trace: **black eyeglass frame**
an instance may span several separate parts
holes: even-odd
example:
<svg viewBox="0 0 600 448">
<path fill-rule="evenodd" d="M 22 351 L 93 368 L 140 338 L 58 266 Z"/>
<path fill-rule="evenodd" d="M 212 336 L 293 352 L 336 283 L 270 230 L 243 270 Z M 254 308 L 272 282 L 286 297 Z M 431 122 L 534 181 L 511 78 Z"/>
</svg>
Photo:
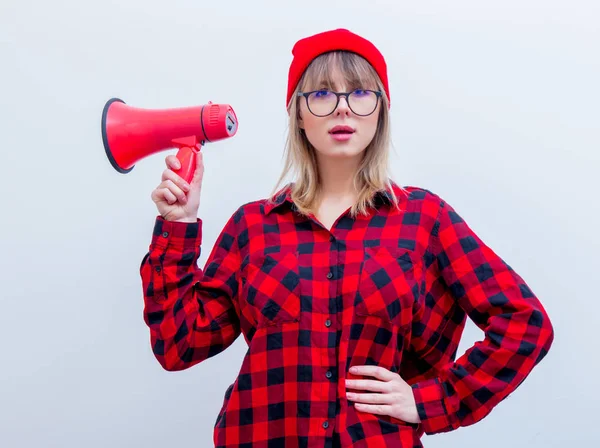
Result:
<svg viewBox="0 0 600 448">
<path fill-rule="evenodd" d="M 296 96 L 305 98 L 307 107 L 311 113 L 315 116 L 320 117 L 325 117 L 333 114 L 339 105 L 340 97 L 345 97 L 347 105 L 352 111 L 355 115 L 364 117 L 373 114 L 377 108 L 380 99 L 382 95 L 382 91 L 378 90 L 362 89 L 356 89 L 350 92 L 336 92 L 325 89 L 318 89 L 313 91 L 305 92 L 298 92 Z M 323 115 L 319 115 L 314 113 L 310 108 L 308 101 L 308 97 L 312 94 L 318 92 L 326 92 L 331 93 L 336 95 L 336 103 L 331 112 L 327 114 Z M 359 114 L 354 111 L 350 105 L 349 96 L 357 90 L 374 93 L 376 96 L 376 102 L 372 111 L 367 114 Z"/>
</svg>

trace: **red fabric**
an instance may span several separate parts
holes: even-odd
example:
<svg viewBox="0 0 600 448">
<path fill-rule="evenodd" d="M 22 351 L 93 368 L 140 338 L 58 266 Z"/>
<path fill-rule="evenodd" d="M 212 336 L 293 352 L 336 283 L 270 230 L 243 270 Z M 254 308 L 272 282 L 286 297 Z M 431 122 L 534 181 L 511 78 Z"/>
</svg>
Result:
<svg viewBox="0 0 600 448">
<path fill-rule="evenodd" d="M 347 50 L 358 54 L 365 58 L 373 67 L 378 74 L 384 86 L 386 94 L 391 103 L 388 83 L 387 66 L 384 57 L 372 42 L 348 30 L 342 28 L 334 30 L 328 31 L 313 35 L 302 39 L 297 42 L 292 49 L 293 59 L 289 69 L 288 80 L 288 87 L 286 101 L 286 108 L 302 75 L 312 60 L 321 54 L 331 51 L 338 50 Z"/>
<path fill-rule="evenodd" d="M 292 447 L 327 446 L 337 438 L 344 447 L 384 446 L 421 448 L 420 436 L 453 430 L 477 422 L 516 389 L 547 353 L 553 340 L 553 327 L 541 303 L 525 282 L 503 259 L 487 246 L 448 203 L 430 191 L 416 187 L 401 188 L 394 184 L 401 211 L 391 205 L 388 193 L 380 193 L 369 215 L 352 219 L 344 213 L 328 231 L 314 218 L 296 214 L 288 189 L 284 188 L 273 205 L 261 199 L 241 206 L 225 224 L 202 270 L 196 266 L 202 243 L 202 220 L 189 224 L 156 219 L 150 247 L 140 266 L 144 301 L 144 315 L 154 356 L 167 371 L 187 369 L 227 349 L 242 334 L 249 346 L 236 379 L 226 391 L 214 427 L 215 447 L 270 446 Z M 346 397 L 345 380 L 352 365 L 376 364 L 401 375 L 412 387 L 422 424 L 416 426 L 390 417 L 358 411 Z M 467 316 L 481 329 L 485 337 L 456 360 L 455 357 Z"/>
</svg>

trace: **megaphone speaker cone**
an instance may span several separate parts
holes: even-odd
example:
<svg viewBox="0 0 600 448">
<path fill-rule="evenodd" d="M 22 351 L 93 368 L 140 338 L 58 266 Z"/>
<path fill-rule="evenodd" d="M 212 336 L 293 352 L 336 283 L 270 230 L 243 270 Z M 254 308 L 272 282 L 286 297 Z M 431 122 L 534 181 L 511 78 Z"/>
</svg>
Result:
<svg viewBox="0 0 600 448">
<path fill-rule="evenodd" d="M 101 129 L 103 142 L 105 151 L 108 158 L 113 168 L 119 172 L 124 174 L 128 173 L 132 170 L 134 166 L 128 168 L 124 168 L 119 165 L 110 147 L 108 132 L 110 132 L 106 129 L 110 126 L 109 121 L 109 110 L 112 104 L 116 102 L 125 104 L 124 101 L 118 98 L 113 98 L 108 100 L 103 109 L 101 124 Z"/>
</svg>

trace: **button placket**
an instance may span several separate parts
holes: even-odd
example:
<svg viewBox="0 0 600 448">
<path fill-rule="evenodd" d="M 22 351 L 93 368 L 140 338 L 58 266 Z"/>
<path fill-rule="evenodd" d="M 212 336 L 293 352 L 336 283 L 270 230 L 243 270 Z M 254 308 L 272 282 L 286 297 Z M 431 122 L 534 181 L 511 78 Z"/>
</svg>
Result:
<svg viewBox="0 0 600 448">
<path fill-rule="evenodd" d="M 335 245 L 336 239 L 333 235 L 329 235 L 329 240 L 332 245 L 331 249 L 330 256 L 331 265 L 329 270 L 326 275 L 327 279 L 331 280 L 335 279 L 336 261 L 336 250 Z M 332 370 L 327 370 L 325 373 L 325 377 L 330 381 L 334 376 Z M 332 326 L 332 322 L 329 318 L 324 321 L 324 326 L 328 328 Z M 322 424 L 322 428 L 326 429 L 330 426 L 328 421 L 324 421 Z M 335 362 L 335 356 L 334 359 L 331 359 L 331 362 Z M 332 383 L 331 387 L 335 387 Z"/>
</svg>

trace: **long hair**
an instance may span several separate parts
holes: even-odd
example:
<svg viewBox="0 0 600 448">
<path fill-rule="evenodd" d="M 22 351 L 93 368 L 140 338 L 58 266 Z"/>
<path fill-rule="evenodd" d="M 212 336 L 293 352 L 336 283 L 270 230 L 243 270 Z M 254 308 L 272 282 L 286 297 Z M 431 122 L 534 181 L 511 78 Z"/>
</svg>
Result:
<svg viewBox="0 0 600 448">
<path fill-rule="evenodd" d="M 366 215 L 368 207 L 374 205 L 374 195 L 380 191 L 388 191 L 395 206 L 398 206 L 398 199 L 393 190 L 389 174 L 389 150 L 391 142 L 388 106 L 389 102 L 381 81 L 373 67 L 362 57 L 354 53 L 345 51 L 332 51 L 319 56 L 312 61 L 299 81 L 288 106 L 289 124 L 284 154 L 285 160 L 283 170 L 268 200 L 273 201 L 284 178 L 292 171 L 295 175 L 295 180 L 292 184 L 291 196 L 299 213 L 307 214 L 316 212 L 320 181 L 315 150 L 298 124 L 300 105 L 297 92 L 316 88 L 323 83 L 331 87 L 333 83 L 333 73 L 336 68 L 342 73 L 347 85 L 353 88 L 379 89 L 382 93 L 377 127 L 374 137 L 367 147 L 353 182 L 358 197 L 350 212 L 352 217 L 362 214 Z"/>
</svg>

